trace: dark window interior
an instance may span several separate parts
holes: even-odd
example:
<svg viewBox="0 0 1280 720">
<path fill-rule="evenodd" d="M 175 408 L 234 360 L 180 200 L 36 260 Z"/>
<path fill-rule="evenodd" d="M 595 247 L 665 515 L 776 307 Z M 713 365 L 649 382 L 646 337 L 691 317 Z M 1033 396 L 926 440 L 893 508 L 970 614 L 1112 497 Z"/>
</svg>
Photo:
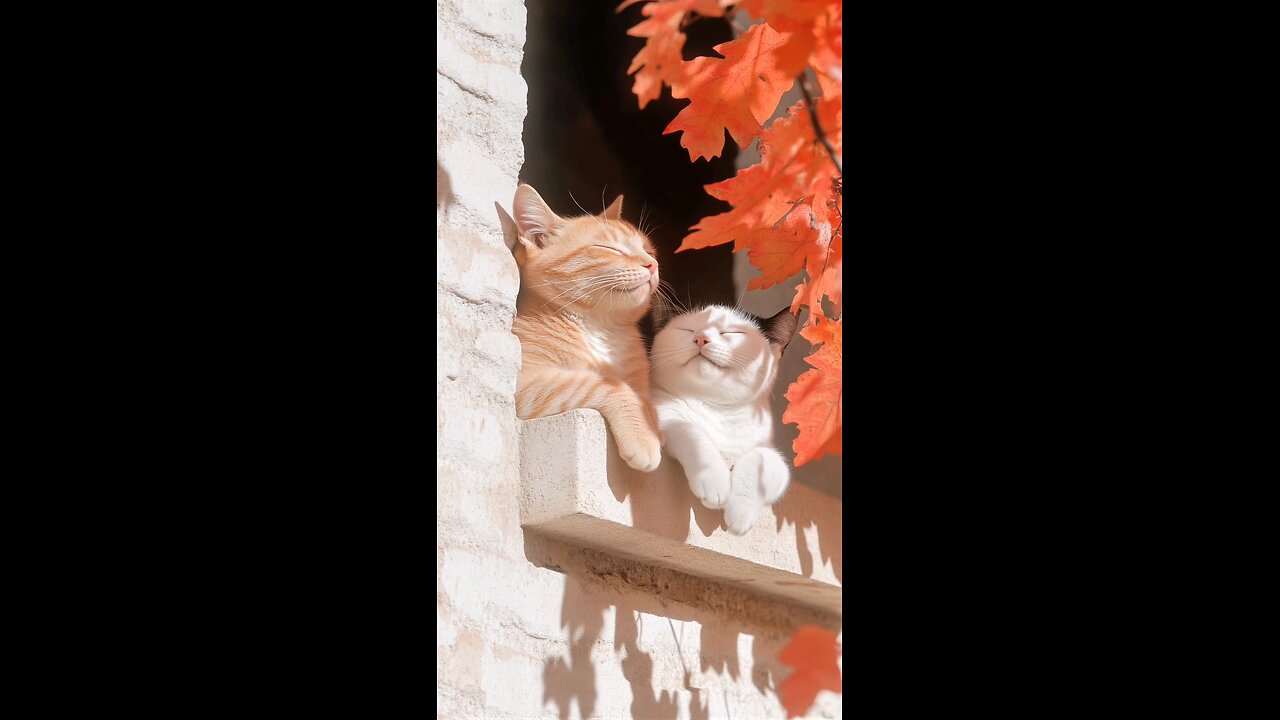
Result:
<svg viewBox="0 0 1280 720">
<path fill-rule="evenodd" d="M 647 230 L 657 247 L 662 276 L 682 302 L 735 304 L 731 245 L 674 254 L 689 228 L 703 217 L 728 210 L 730 206 L 707 195 L 702 186 L 732 177 L 737 146 L 729 142 L 722 156 L 692 163 L 677 134 L 662 135 L 664 128 L 688 101 L 674 99 L 666 87 L 661 97 L 640 110 L 626 69 L 645 41 L 625 34 L 627 29 L 642 20 L 639 5 L 615 14 L 616 2 L 575 2 L 527 0 L 528 26 L 522 73 L 528 85 L 528 113 L 524 126 L 525 162 L 519 179 L 535 187 L 553 209 L 562 214 L 596 213 L 619 194 L 625 194 L 623 217 Z M 688 25 L 684 59 L 713 54 L 713 46 L 733 39 L 727 20 L 707 18 Z"/>
</svg>

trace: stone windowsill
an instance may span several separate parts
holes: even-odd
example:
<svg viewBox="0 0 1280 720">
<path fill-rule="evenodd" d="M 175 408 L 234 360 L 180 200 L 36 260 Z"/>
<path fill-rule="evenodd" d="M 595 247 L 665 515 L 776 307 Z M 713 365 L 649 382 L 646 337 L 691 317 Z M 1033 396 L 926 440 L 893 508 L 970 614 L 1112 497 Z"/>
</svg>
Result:
<svg viewBox="0 0 1280 720">
<path fill-rule="evenodd" d="M 649 563 L 811 606 L 838 615 L 842 612 L 841 501 L 794 484 L 783 499 L 763 513 L 746 536 L 733 536 L 722 527 L 722 511 L 704 508 L 690 492 L 679 462 L 666 457 L 655 473 L 641 474 L 622 463 L 602 417 L 594 410 L 576 410 L 565 414 L 522 422 L 520 522 L 528 530 L 571 541 L 635 561 Z"/>
</svg>

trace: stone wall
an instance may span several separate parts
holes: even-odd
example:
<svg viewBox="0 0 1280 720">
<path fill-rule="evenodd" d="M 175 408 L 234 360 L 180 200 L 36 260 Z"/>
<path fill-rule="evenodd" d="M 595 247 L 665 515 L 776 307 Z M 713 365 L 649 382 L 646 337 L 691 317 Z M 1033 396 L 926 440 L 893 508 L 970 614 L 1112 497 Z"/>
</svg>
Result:
<svg viewBox="0 0 1280 720">
<path fill-rule="evenodd" d="M 513 397 L 520 347 L 511 330 L 519 272 L 503 240 L 494 201 L 509 207 L 523 158 L 521 130 L 526 110 L 526 87 L 520 73 L 526 12 L 518 0 L 437 0 L 437 517 L 437 714 L 439 718 L 783 718 L 774 687 L 788 672 L 773 659 L 791 630 L 789 621 L 752 624 L 748 619 L 707 609 L 717 604 L 665 596 L 651 583 L 636 585 L 640 572 L 594 551 L 523 532 L 519 523 L 519 421 L 515 418 Z M 824 693 L 813 717 L 839 716 L 840 698 Z M 664 575 L 667 586 L 681 581 Z"/>
</svg>

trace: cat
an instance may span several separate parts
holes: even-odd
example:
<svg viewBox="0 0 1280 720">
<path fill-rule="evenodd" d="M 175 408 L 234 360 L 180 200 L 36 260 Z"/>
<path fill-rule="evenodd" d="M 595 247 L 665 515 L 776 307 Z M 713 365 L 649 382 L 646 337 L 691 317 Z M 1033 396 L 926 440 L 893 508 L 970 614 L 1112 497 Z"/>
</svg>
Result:
<svg viewBox="0 0 1280 720">
<path fill-rule="evenodd" d="M 788 307 L 767 320 L 734 308 L 712 305 L 671 317 L 655 315 L 655 325 L 660 328 L 654 338 L 651 355 L 652 397 L 666 441 L 663 450 L 682 465 L 693 493 L 707 508 L 723 508 L 726 528 L 737 536 L 747 533 L 765 506 L 778 500 L 788 488 L 791 470 L 773 444 L 773 418 L 770 399 L 782 352 L 797 331 L 797 318 Z"/>
<path fill-rule="evenodd" d="M 512 330 L 521 342 L 522 360 L 515 391 L 517 414 L 521 419 L 543 417 L 585 407 L 599 411 L 609 425 L 621 457 L 630 467 L 643 472 L 653 472 L 660 464 L 662 439 L 655 410 L 649 399 L 649 364 L 636 323 L 647 313 L 660 281 L 655 249 L 648 236 L 621 217 L 622 196 L 597 216 L 562 217 L 553 212 L 533 187 L 520 183 L 513 202 L 514 220 L 497 206 L 522 278 Z"/>
</svg>

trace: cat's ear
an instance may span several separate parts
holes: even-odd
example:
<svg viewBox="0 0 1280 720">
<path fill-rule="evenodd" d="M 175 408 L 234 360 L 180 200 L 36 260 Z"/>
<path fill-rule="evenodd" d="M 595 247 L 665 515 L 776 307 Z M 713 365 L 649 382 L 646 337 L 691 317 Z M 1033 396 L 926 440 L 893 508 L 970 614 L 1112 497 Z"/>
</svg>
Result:
<svg viewBox="0 0 1280 720">
<path fill-rule="evenodd" d="M 518 229 L 515 221 L 499 203 L 495 201 L 495 207 L 499 216 L 501 226 L 504 238 L 504 242 L 508 249 L 514 252 L 518 242 Z"/>
<path fill-rule="evenodd" d="M 513 204 L 513 208 L 519 241 L 530 249 L 545 247 L 547 238 L 560 226 L 562 219 L 554 213 L 536 191 L 531 186 L 522 183 L 518 186 Z"/>
<path fill-rule="evenodd" d="M 606 219 L 616 220 L 620 219 L 621 215 L 623 200 L 623 196 L 619 195 L 602 213 L 601 216 Z"/>
<path fill-rule="evenodd" d="M 765 329 L 764 333 L 771 344 L 779 347 L 780 354 L 786 348 L 794 337 L 798 327 L 798 315 L 792 313 L 789 306 L 764 321 Z"/>
</svg>

